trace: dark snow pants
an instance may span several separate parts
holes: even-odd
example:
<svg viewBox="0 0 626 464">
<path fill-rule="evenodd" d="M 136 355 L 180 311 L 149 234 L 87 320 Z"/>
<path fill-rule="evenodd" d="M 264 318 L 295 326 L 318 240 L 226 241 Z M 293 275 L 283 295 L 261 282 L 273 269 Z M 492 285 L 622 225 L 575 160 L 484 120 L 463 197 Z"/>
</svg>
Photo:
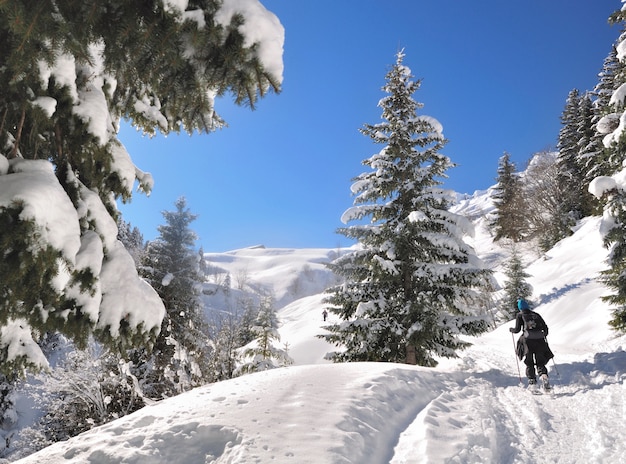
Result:
<svg viewBox="0 0 626 464">
<path fill-rule="evenodd" d="M 528 351 L 524 361 L 526 368 L 526 376 L 530 379 L 536 379 L 535 366 L 536 365 L 539 376 L 546 374 L 547 376 L 547 370 L 546 365 L 551 357 L 549 347 L 544 339 L 526 339 L 525 341 Z"/>
</svg>

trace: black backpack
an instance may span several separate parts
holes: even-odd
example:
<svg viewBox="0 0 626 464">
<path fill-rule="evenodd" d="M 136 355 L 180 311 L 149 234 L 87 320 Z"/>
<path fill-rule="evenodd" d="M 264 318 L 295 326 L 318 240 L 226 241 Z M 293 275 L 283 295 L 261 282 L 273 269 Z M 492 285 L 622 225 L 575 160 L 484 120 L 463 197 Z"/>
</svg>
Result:
<svg viewBox="0 0 626 464">
<path fill-rule="evenodd" d="M 546 334 L 544 333 L 545 323 L 540 315 L 536 313 L 532 312 L 522 312 L 521 315 L 524 322 L 524 337 L 527 339 L 541 339 L 545 338 Z"/>
</svg>

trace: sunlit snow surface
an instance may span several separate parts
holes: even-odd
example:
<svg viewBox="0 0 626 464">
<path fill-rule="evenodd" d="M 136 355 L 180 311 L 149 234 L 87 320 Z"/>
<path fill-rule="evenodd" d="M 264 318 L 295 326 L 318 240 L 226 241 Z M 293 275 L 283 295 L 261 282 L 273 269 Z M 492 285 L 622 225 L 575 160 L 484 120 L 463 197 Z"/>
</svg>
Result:
<svg viewBox="0 0 626 464">
<path fill-rule="evenodd" d="M 626 336 L 616 337 L 606 325 L 611 312 L 599 298 L 608 292 L 596 281 L 597 273 L 605 267 L 606 250 L 601 245 L 599 217 L 585 220 L 573 235 L 540 258 L 529 249 L 523 256 L 535 292 L 533 298 L 550 328 L 549 342 L 556 356 L 549 369 L 555 392 L 551 395 L 532 396 L 521 386 L 508 323 L 481 337 L 470 340 L 475 344 L 455 360 L 443 360 L 435 369 L 376 363 L 330 364 L 322 358 L 332 347 L 313 336 L 322 332 L 322 296 L 311 279 L 328 279 L 322 263 L 341 250 L 294 250 L 257 248 L 210 255 L 222 270 L 244 269 L 250 284 L 274 286 L 283 305 L 280 311 L 282 343 L 287 341 L 296 365 L 209 385 L 156 404 L 19 461 L 23 463 L 351 463 L 531 463 L 552 462 L 575 463 L 625 463 L 626 447 L 621 431 L 626 420 Z M 507 251 L 493 244 L 481 217 L 491 207 L 484 191 L 460 203 L 456 210 L 473 217 L 477 232 L 469 242 L 501 281 L 501 262 Z M 309 284 L 289 293 L 289 284 L 306 269 Z"/>
</svg>

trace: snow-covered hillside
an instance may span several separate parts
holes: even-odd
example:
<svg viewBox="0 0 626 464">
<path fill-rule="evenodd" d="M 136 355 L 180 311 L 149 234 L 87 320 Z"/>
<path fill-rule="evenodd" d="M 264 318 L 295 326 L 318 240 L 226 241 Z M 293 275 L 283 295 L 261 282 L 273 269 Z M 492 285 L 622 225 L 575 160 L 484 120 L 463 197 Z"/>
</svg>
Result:
<svg viewBox="0 0 626 464">
<path fill-rule="evenodd" d="M 207 282 L 204 286 L 204 305 L 207 311 L 230 310 L 240 297 L 252 297 L 260 295 L 272 295 L 276 308 L 281 308 L 290 303 L 301 298 L 321 293 L 334 282 L 334 277 L 325 265 L 333 260 L 346 250 L 339 249 L 269 249 L 262 246 L 257 246 L 223 253 L 205 253 L 204 257 L 208 265 Z"/>
<path fill-rule="evenodd" d="M 462 353 L 459 359 L 443 360 L 436 369 L 379 363 L 328 364 L 322 357 L 331 347 L 314 336 L 323 331 L 321 290 L 331 277 L 321 264 L 339 250 L 281 250 L 257 248 L 210 255 L 211 264 L 234 276 L 241 270 L 240 282 L 272 291 L 279 303 L 282 342 L 288 342 L 296 365 L 209 385 L 156 404 L 19 461 L 23 463 L 293 463 L 411 464 L 416 463 L 626 463 L 626 444 L 621 434 L 626 417 L 626 336 L 616 336 L 607 325 L 609 310 L 599 297 L 607 292 L 595 279 L 605 264 L 606 252 L 601 243 L 598 218 L 589 218 L 580 223 L 575 233 L 542 256 L 524 255 L 538 310 L 550 327 L 549 341 L 556 356 L 549 370 L 555 387 L 553 395 L 532 396 L 522 386 L 508 323 L 472 341 L 474 345 Z M 507 251 L 492 244 L 482 216 L 491 208 L 487 192 L 459 201 L 458 209 L 473 217 L 478 231 L 470 241 L 488 265 L 497 269 Z M 215 300 L 216 308 L 227 300 Z"/>
</svg>

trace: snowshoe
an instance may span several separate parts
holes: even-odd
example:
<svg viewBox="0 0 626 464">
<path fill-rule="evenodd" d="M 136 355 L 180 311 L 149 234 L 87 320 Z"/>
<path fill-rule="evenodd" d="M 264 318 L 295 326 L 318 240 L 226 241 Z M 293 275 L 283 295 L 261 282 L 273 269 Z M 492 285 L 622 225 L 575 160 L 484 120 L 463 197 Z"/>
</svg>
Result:
<svg viewBox="0 0 626 464">
<path fill-rule="evenodd" d="M 543 388 L 544 391 L 549 392 L 552 390 L 552 387 L 549 381 L 548 375 L 544 374 L 541 377 Z"/>
<path fill-rule="evenodd" d="M 538 383 L 537 383 L 536 379 L 529 379 L 528 384 L 528 389 L 532 394 L 539 395 L 541 394 Z"/>
</svg>

